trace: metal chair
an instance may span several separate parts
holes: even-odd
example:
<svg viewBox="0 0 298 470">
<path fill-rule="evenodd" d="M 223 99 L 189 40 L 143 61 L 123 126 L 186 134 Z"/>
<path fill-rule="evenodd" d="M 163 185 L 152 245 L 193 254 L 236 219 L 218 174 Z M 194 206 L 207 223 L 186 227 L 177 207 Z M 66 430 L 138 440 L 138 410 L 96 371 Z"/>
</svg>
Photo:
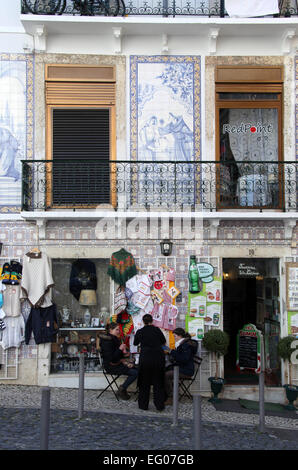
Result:
<svg viewBox="0 0 298 470">
<path fill-rule="evenodd" d="M 202 360 L 202 358 L 198 356 L 194 356 L 194 364 L 195 370 L 193 376 L 185 377 L 187 376 L 181 377 L 179 375 L 179 400 L 185 396 L 186 396 L 191 399 L 192 399 L 192 395 L 190 391 L 190 388 L 192 384 L 195 380 L 197 376 Z M 180 392 L 181 389 L 181 394 Z"/>
<path fill-rule="evenodd" d="M 115 398 L 116 396 L 117 401 L 119 401 L 119 399 L 116 393 L 119 389 L 119 387 L 116 381 L 120 378 L 121 374 L 113 374 L 106 371 L 103 364 L 103 359 L 100 354 L 100 359 L 102 366 L 102 371 L 106 380 L 108 384 L 100 393 L 97 397 L 97 399 L 101 397 L 103 393 L 110 389 L 114 394 Z M 115 386 L 115 390 L 113 386 L 113 384 Z"/>
</svg>

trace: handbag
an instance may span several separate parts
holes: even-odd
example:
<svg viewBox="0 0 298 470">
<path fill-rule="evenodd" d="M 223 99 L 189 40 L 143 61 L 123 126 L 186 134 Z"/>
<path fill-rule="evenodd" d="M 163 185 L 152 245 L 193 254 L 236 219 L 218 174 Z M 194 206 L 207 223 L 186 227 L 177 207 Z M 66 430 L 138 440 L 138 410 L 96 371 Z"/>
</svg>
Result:
<svg viewBox="0 0 298 470">
<path fill-rule="evenodd" d="M 125 291 L 119 286 L 116 291 L 114 295 L 114 313 L 117 315 L 126 309 L 127 304 L 127 300 L 125 295 Z"/>
</svg>

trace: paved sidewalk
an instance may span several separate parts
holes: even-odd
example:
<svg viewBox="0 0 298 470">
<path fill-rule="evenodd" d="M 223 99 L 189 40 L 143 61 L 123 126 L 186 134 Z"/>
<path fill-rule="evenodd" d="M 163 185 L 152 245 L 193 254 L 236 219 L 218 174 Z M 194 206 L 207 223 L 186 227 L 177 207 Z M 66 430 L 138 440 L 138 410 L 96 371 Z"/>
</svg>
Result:
<svg viewBox="0 0 298 470">
<path fill-rule="evenodd" d="M 168 406 L 163 412 L 157 412 L 151 401 L 149 411 L 139 410 L 135 400 L 117 402 L 113 395 L 107 392 L 97 401 L 98 390 L 85 390 L 84 399 L 84 414 L 82 419 L 78 419 L 78 389 L 52 388 L 51 395 L 49 450 L 56 450 L 185 450 L 193 448 L 192 435 L 192 402 L 179 403 L 179 419 L 178 426 L 172 426 L 172 407 Z M 202 450 L 216 450 L 298 450 L 298 420 L 285 419 L 277 417 L 266 417 L 266 433 L 258 433 L 258 415 L 251 415 L 218 411 L 204 398 L 202 404 Z M 36 450 L 40 448 L 40 418 L 41 388 L 37 387 L 6 385 L 0 385 L 0 449 L 29 450 Z"/>
</svg>

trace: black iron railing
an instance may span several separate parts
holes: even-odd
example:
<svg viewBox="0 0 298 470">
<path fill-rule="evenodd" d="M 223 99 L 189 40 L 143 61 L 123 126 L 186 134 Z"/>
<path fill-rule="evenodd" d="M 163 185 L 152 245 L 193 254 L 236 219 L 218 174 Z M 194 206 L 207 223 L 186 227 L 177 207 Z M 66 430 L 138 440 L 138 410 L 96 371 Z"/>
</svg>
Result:
<svg viewBox="0 0 298 470">
<path fill-rule="evenodd" d="M 21 10 L 22 14 L 46 15 L 64 15 L 87 16 L 106 16 L 129 15 L 133 16 L 140 15 L 146 15 L 177 16 L 181 15 L 186 16 L 225 17 L 225 0 L 190 0 L 192 1 L 184 0 L 21 0 Z M 285 17 L 296 16 L 298 13 L 297 0 L 279 0 L 279 6 L 280 14 L 275 16 Z"/>
<path fill-rule="evenodd" d="M 162 210 L 171 211 L 188 210 L 192 211 L 230 209 L 273 209 L 287 211 L 297 211 L 297 186 L 298 162 L 202 162 L 164 162 L 118 161 L 102 162 L 95 160 L 86 160 L 82 161 L 66 160 L 53 161 L 47 160 L 26 161 L 22 161 L 22 211 L 46 210 L 64 208 L 106 208 L 111 207 L 118 211 L 139 210 Z"/>
</svg>

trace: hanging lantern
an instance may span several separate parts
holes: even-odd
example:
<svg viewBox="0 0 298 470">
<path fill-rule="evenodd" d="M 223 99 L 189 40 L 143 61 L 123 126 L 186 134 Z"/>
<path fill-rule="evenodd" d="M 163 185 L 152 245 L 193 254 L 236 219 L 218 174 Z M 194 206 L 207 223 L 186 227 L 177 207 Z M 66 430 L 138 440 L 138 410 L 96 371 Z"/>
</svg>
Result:
<svg viewBox="0 0 298 470">
<path fill-rule="evenodd" d="M 172 247 L 173 243 L 168 239 L 167 239 L 160 241 L 161 253 L 163 256 L 167 256 L 171 255 L 172 251 Z"/>
</svg>

